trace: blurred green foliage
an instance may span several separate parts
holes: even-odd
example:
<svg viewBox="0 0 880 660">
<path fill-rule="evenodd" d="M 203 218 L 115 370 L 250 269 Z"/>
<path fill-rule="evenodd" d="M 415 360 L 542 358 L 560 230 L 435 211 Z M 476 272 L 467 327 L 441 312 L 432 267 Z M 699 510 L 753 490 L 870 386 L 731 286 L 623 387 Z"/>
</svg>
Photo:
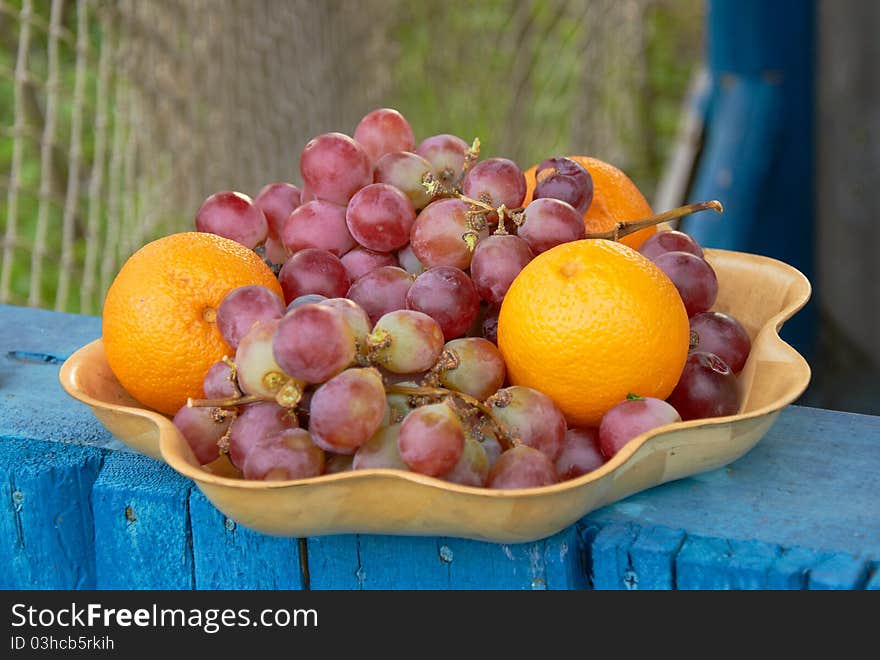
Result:
<svg viewBox="0 0 880 660">
<path fill-rule="evenodd" d="M 602 53 L 588 38 L 598 30 L 613 29 L 588 0 L 513 2 L 509 0 L 452 0 L 442 4 L 402 1 L 392 21 L 387 60 L 392 84 L 386 104 L 403 109 L 418 136 L 455 132 L 468 140 L 480 136 L 485 154 L 515 157 L 523 168 L 549 156 L 580 151 L 603 158 L 591 145 L 603 142 L 585 132 L 581 113 L 599 112 L 612 117 L 625 114 L 636 119 L 615 137 L 625 156 L 618 161 L 650 199 L 676 134 L 682 100 L 690 78 L 702 55 L 703 0 L 638 0 L 628 4 L 640 11 L 638 41 L 617 45 L 626 56 L 615 71 L 614 52 Z M 34 0 L 33 10 L 39 21 L 31 29 L 27 63 L 28 81 L 24 103 L 25 139 L 21 139 L 16 234 L 10 302 L 24 305 L 27 301 L 42 176 L 40 147 L 48 72 L 47 33 L 51 0 Z M 58 99 L 45 252 L 40 286 L 42 306 L 52 306 L 59 275 L 63 208 L 66 187 L 76 66 L 77 5 L 69 1 L 63 17 L 63 37 L 58 43 Z M 104 35 L 96 13 L 88 19 L 88 65 L 85 78 L 79 197 L 76 210 L 74 273 L 65 309 L 98 313 L 101 301 L 80 299 L 88 204 L 88 184 L 95 148 L 96 57 Z M 0 196 L 0 237 L 6 231 L 10 178 L 13 162 L 15 111 L 14 77 L 19 43 L 18 15 L 23 0 L 1 0 L 0 5 Z M 108 149 L 112 136 L 116 98 L 108 96 Z M 108 209 L 102 204 L 99 236 L 106 236 Z M 180 228 L 189 226 L 192 209 L 181 211 Z M 105 194 L 113 165 L 107 157 L 104 166 Z M 93 6 L 109 7 L 98 0 Z"/>
</svg>

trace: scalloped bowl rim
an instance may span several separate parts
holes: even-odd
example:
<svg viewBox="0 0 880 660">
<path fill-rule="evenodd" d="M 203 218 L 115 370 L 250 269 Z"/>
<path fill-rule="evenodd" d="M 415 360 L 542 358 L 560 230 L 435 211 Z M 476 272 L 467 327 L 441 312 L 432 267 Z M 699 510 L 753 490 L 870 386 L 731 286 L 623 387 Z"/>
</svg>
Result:
<svg viewBox="0 0 880 660">
<path fill-rule="evenodd" d="M 799 373 L 799 378 L 785 394 L 773 402 L 747 412 L 727 416 L 678 422 L 653 429 L 634 438 L 600 468 L 579 477 L 543 487 L 509 490 L 460 485 L 417 473 L 391 469 L 368 469 L 328 474 L 303 479 L 279 481 L 256 481 L 217 475 L 195 466 L 180 456 L 179 445 L 186 442 L 169 418 L 149 409 L 113 404 L 94 398 L 78 387 L 75 377 L 76 369 L 82 367 L 84 355 L 95 350 L 102 340 L 96 339 L 77 350 L 64 362 L 59 373 L 59 379 L 66 392 L 74 398 L 92 407 L 140 417 L 153 423 L 159 431 L 159 450 L 164 461 L 179 473 L 195 481 L 220 486 L 250 490 L 281 489 L 335 482 L 369 480 L 373 477 L 382 476 L 405 480 L 435 489 L 493 498 L 521 499 L 576 489 L 590 482 L 599 480 L 626 464 L 639 449 L 651 440 L 674 431 L 716 426 L 757 418 L 777 412 L 797 399 L 808 386 L 811 375 L 809 364 L 788 344 L 780 338 L 778 333 L 781 326 L 807 303 L 811 294 L 811 283 L 800 271 L 784 262 L 766 256 L 747 254 L 784 270 L 800 282 L 801 290 L 796 299 L 767 320 L 761 330 L 772 325 L 776 341 L 800 358 L 802 369 Z M 748 254 L 722 250 L 706 249 L 706 253 Z"/>
</svg>

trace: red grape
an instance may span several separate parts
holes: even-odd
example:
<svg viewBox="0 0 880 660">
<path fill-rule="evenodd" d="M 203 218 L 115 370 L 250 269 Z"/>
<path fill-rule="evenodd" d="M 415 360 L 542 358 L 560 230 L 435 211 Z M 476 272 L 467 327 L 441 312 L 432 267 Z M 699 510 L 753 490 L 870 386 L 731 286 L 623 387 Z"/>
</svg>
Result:
<svg viewBox="0 0 880 660">
<path fill-rule="evenodd" d="M 488 434 L 483 431 L 480 435 L 480 443 L 487 455 L 488 463 L 490 469 L 497 461 L 497 460 L 503 452 L 503 449 L 500 442 L 494 433 Z"/>
<path fill-rule="evenodd" d="M 561 480 L 573 479 L 597 469 L 603 465 L 606 459 L 602 454 L 599 445 L 598 428 L 574 428 L 567 431 L 560 454 L 556 462 L 556 471 Z"/>
<path fill-rule="evenodd" d="M 356 240 L 365 247 L 378 252 L 388 252 L 403 247 L 409 240 L 411 229 L 416 217 L 415 209 L 407 196 L 395 187 L 382 183 L 374 183 L 363 188 L 354 195 L 348 205 L 346 219 L 349 230 Z"/>
<path fill-rule="evenodd" d="M 268 236 L 264 244 L 265 258 L 271 264 L 282 264 L 289 258 L 290 253 L 278 237 Z"/>
<path fill-rule="evenodd" d="M 430 315 L 442 328 L 446 341 L 463 335 L 475 321 L 479 312 L 479 297 L 472 281 L 461 269 L 445 266 L 440 266 L 429 269 L 415 279 L 406 295 L 406 307 Z"/>
<path fill-rule="evenodd" d="M 345 454 L 351 454 L 368 441 L 380 427 L 386 414 L 385 392 L 380 373 L 375 368 L 350 368 L 333 377 L 318 388 L 312 397 L 310 408 L 310 430 L 317 444 L 327 451 Z"/>
<path fill-rule="evenodd" d="M 308 294 L 320 294 L 329 298 L 344 297 L 350 285 L 349 277 L 339 258 L 330 252 L 315 248 L 306 248 L 292 255 L 282 267 L 278 277 L 285 296 L 285 301 L 289 303 L 296 298 Z"/>
<path fill-rule="evenodd" d="M 413 403 L 411 394 L 386 393 L 386 399 L 390 412 L 390 421 L 393 423 L 401 422 L 406 416 L 410 412 L 417 407 Z M 414 381 L 401 381 L 395 384 L 408 387 L 419 387 L 418 383 Z"/>
<path fill-rule="evenodd" d="M 679 413 L 684 420 L 708 418 L 735 414 L 739 407 L 739 389 L 736 377 L 728 365 L 715 354 L 702 352 L 692 352 L 687 358 L 684 369 L 677 385 L 667 400 Z"/>
<path fill-rule="evenodd" d="M 372 182 L 372 164 L 364 148 L 350 137 L 340 133 L 327 133 L 314 138 L 305 145 L 300 158 L 300 169 L 302 178 L 312 196 L 345 206 L 357 191 Z"/>
<path fill-rule="evenodd" d="M 585 227 L 583 216 L 566 202 L 551 198 L 543 198 L 532 201 L 525 210 L 523 214 L 523 222 L 518 229 L 517 235 L 527 242 L 532 251 L 536 255 L 560 244 L 585 238 Z"/>
<path fill-rule="evenodd" d="M 358 345 L 362 347 L 371 329 L 371 322 L 365 310 L 352 300 L 345 298 L 333 298 L 322 301 L 322 306 L 337 309 L 342 315 L 344 320 L 348 325 Z"/>
<path fill-rule="evenodd" d="M 268 237 L 277 239 L 280 237 L 281 229 L 288 216 L 302 203 L 300 189 L 291 183 L 277 182 L 264 186 L 254 200 L 254 204 L 262 210 L 268 222 Z"/>
<path fill-rule="evenodd" d="M 235 354 L 235 361 L 239 386 L 244 393 L 273 397 L 289 379 L 275 360 L 273 352 L 273 338 L 281 319 L 271 319 L 256 322 L 240 341 Z"/>
<path fill-rule="evenodd" d="M 216 234 L 236 241 L 252 249 L 265 241 L 268 234 L 268 223 L 262 210 L 256 206 L 250 197 L 240 192 L 225 191 L 216 193 L 206 199 L 196 213 L 195 226 L 197 231 Z"/>
<path fill-rule="evenodd" d="M 462 174 L 465 161 L 470 148 L 468 144 L 462 139 L 450 134 L 439 134 L 425 139 L 417 146 L 416 153 L 424 158 L 432 165 L 435 174 L 441 183 L 448 187 L 456 181 Z"/>
<path fill-rule="evenodd" d="M 406 151 L 412 151 L 415 147 L 415 139 L 413 131 L 409 123 L 399 111 L 393 109 L 383 108 L 372 111 L 362 118 L 353 134 L 354 140 L 361 144 L 373 163 L 389 152 Z"/>
<path fill-rule="evenodd" d="M 211 366 L 205 376 L 203 386 L 205 397 L 209 399 L 223 399 L 235 397 L 238 394 L 237 387 L 233 380 L 231 367 L 225 361 L 218 361 Z"/>
<path fill-rule="evenodd" d="M 466 217 L 471 206 L 458 199 L 446 198 L 432 202 L 420 213 L 412 227 L 410 238 L 410 245 L 415 255 L 422 264 L 429 268 L 437 266 L 450 266 L 464 270 L 470 266 L 472 252 L 463 236 L 468 230 Z M 488 236 L 488 229 L 483 229 L 481 237 Z"/>
<path fill-rule="evenodd" d="M 436 321 L 426 314 L 410 310 L 397 310 L 388 313 L 379 318 L 370 337 L 372 341 L 378 342 L 370 355 L 375 362 L 391 372 L 411 374 L 426 371 L 434 365 L 444 348 L 444 339 L 442 331 Z"/>
<path fill-rule="evenodd" d="M 496 489 L 518 489 L 539 487 L 554 484 L 558 480 L 554 466 L 544 453 L 526 445 L 520 445 L 502 453 L 497 460 L 490 471 L 488 479 L 488 487 Z"/>
<path fill-rule="evenodd" d="M 297 418 L 293 410 L 284 408 L 273 402 L 268 401 L 252 403 L 242 407 L 240 412 L 232 423 L 229 435 L 229 459 L 237 467 L 242 470 L 246 456 L 250 450 L 257 442 L 266 437 L 286 429 L 298 428 Z"/>
<path fill-rule="evenodd" d="M 522 386 L 513 386 L 500 390 L 486 400 L 486 404 L 491 407 L 494 415 L 504 426 L 507 431 L 523 443 L 541 451 L 552 461 L 556 460 L 561 450 L 567 428 L 565 419 L 562 413 L 548 396 L 536 390 Z"/>
<path fill-rule="evenodd" d="M 427 269 L 425 267 L 415 254 L 410 244 L 409 243 L 397 252 L 397 257 L 401 267 L 409 273 L 416 276 L 419 275 Z"/>
<path fill-rule="evenodd" d="M 328 300 L 328 297 L 318 294 L 306 294 L 293 299 L 287 306 L 286 311 L 288 312 L 301 306 L 308 304 L 312 304 L 322 302 Z"/>
<path fill-rule="evenodd" d="M 374 171 L 374 182 L 390 184 L 402 191 L 410 200 L 416 210 L 422 209 L 430 203 L 432 198 L 423 182 L 426 174 L 434 172 L 431 164 L 421 156 L 407 151 L 399 151 L 385 154 L 377 162 Z"/>
<path fill-rule="evenodd" d="M 712 268 L 705 260 L 686 252 L 675 251 L 662 253 L 654 259 L 654 263 L 670 278 L 678 290 L 689 317 L 701 312 L 709 310 L 715 302 L 718 291 L 718 283 L 716 275 Z"/>
<path fill-rule="evenodd" d="M 532 199 L 550 198 L 557 199 L 569 204 L 582 216 L 588 209 L 592 201 L 594 189 L 592 177 L 586 169 L 578 163 L 567 158 L 556 157 L 548 159 L 539 164 L 536 170 L 536 183 Z"/>
<path fill-rule="evenodd" d="M 465 196 L 481 201 L 490 205 L 494 208 L 504 205 L 508 208 L 518 208 L 522 203 L 526 194 L 526 183 L 524 175 L 520 169 L 513 161 L 503 158 L 490 158 L 475 165 L 469 170 L 464 179 L 462 186 L 462 192 Z"/>
<path fill-rule="evenodd" d="M 365 469 L 396 469 L 408 471 L 408 467 L 401 458 L 398 443 L 400 424 L 394 424 L 379 429 L 367 442 L 359 447 L 355 453 L 352 464 L 352 469 L 356 470 Z"/>
<path fill-rule="evenodd" d="M 263 286 L 257 285 L 247 285 L 231 290 L 223 299 L 217 309 L 216 316 L 216 322 L 219 330 L 224 339 L 232 349 L 237 348 L 239 341 L 249 330 L 255 321 L 281 318 L 285 312 L 285 305 L 275 292 Z"/>
<path fill-rule="evenodd" d="M 383 252 L 376 252 L 359 245 L 342 256 L 341 261 L 347 272 L 350 280 L 353 282 L 363 275 L 377 268 L 385 266 L 398 266 L 398 261 L 396 257 L 393 253 Z M 348 233 L 347 226 L 346 233 Z"/>
<path fill-rule="evenodd" d="M 741 324 L 732 316 L 719 312 L 702 312 L 691 317 L 690 321 L 691 339 L 691 350 L 712 353 L 721 358 L 730 368 L 735 373 L 740 372 L 745 365 L 751 349 L 751 342 L 748 334 Z"/>
<path fill-rule="evenodd" d="M 358 244 L 351 235 L 346 224 L 346 207 L 319 199 L 302 205 L 292 212 L 282 225 L 280 236 L 284 245 L 290 252 L 295 253 L 306 248 L 316 248 L 329 251 L 339 258 Z"/>
<path fill-rule="evenodd" d="M 514 235 L 493 235 L 480 241 L 475 248 L 470 266 L 470 273 L 480 298 L 493 305 L 500 305 L 512 282 L 522 269 L 530 262 L 534 255 L 526 240 Z"/>
<path fill-rule="evenodd" d="M 641 434 L 657 427 L 682 421 L 677 409 L 665 401 L 651 397 L 627 399 L 619 403 L 606 412 L 600 423 L 598 434 L 601 451 L 609 459 L 613 456 L 631 440 Z"/>
<path fill-rule="evenodd" d="M 499 308 L 490 308 L 487 312 L 482 322 L 481 329 L 481 333 L 484 338 L 497 345 L 497 337 Z"/>
<path fill-rule="evenodd" d="M 315 444 L 307 431 L 299 428 L 281 430 L 256 442 L 246 455 L 242 469 L 243 475 L 246 479 L 259 480 L 291 480 L 319 476 L 324 471 L 324 452 Z"/>
<path fill-rule="evenodd" d="M 452 367 L 441 371 L 440 378 L 444 387 L 467 394 L 481 401 L 485 400 L 503 385 L 506 375 L 505 363 L 498 348 L 488 340 L 478 337 L 464 337 L 447 342 L 444 349 L 444 359 L 451 359 Z"/>
<path fill-rule="evenodd" d="M 453 409 L 445 403 L 427 405 L 417 408 L 408 414 L 401 424 L 398 443 L 401 457 L 411 470 L 430 476 L 438 477 L 452 471 L 462 454 L 464 447 L 464 430 L 461 421 Z"/>
<path fill-rule="evenodd" d="M 301 205 L 309 202 L 318 199 L 315 195 L 307 185 L 303 185 L 301 189 Z"/>
<path fill-rule="evenodd" d="M 309 383 L 322 383 L 340 372 L 354 362 L 356 350 L 356 341 L 352 330 L 341 311 L 319 303 L 304 305 L 289 312 L 279 323 L 273 338 L 273 353 L 276 361 L 286 374 Z"/>
<path fill-rule="evenodd" d="M 704 255 L 700 246 L 692 237 L 685 233 L 674 230 L 667 231 L 658 231 L 647 239 L 639 248 L 639 252 L 649 259 L 654 260 L 663 253 L 670 252 L 685 252 L 690 253 L 703 259 Z"/>
<path fill-rule="evenodd" d="M 468 486 L 479 487 L 485 486 L 490 468 L 488 456 L 486 451 L 481 443 L 471 436 L 466 435 L 461 456 L 451 471 L 442 476 L 443 479 L 450 482 Z"/>
<path fill-rule="evenodd" d="M 385 266 L 375 269 L 362 276 L 352 284 L 346 296 L 362 307 L 367 313 L 372 323 L 376 322 L 381 316 L 389 312 L 406 308 L 406 296 L 413 283 L 413 277 L 401 268 L 390 266 Z"/>
<path fill-rule="evenodd" d="M 183 406 L 175 415 L 172 421 L 189 445 L 200 464 L 210 463 L 219 457 L 218 441 L 223 437 L 230 425 L 233 416 L 230 412 L 220 408 L 204 407 L 191 407 Z"/>
</svg>

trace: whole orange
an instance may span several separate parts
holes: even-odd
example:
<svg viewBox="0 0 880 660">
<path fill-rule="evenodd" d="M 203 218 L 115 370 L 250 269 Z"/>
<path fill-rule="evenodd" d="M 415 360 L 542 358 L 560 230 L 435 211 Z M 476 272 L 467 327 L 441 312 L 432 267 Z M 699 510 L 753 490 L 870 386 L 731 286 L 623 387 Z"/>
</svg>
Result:
<svg viewBox="0 0 880 660">
<path fill-rule="evenodd" d="M 280 285 L 272 272 L 255 252 L 236 242 L 210 233 L 186 232 L 170 235 L 148 243 L 127 260 L 112 283 L 104 302 L 102 328 L 104 349 L 109 366 L 123 387 L 140 403 L 171 416 L 186 403 L 187 397 L 203 398 L 203 379 L 212 364 L 233 352 L 222 337 L 215 321 L 217 307 L 229 291 L 240 286 L 256 284 L 266 286 L 284 299 Z"/>
<path fill-rule="evenodd" d="M 586 168 L 593 180 L 594 192 L 591 204 L 584 216 L 587 233 L 600 233 L 613 229 L 616 223 L 643 219 L 653 215 L 653 211 L 642 193 L 623 171 L 612 165 L 596 158 L 584 156 L 566 156 Z M 657 231 L 656 227 L 649 227 L 619 239 L 620 242 L 637 250 L 645 240 Z M 524 206 L 531 202 L 536 180 L 536 165 L 525 171 L 527 190 Z"/>
<path fill-rule="evenodd" d="M 674 389 L 684 366 L 689 346 L 689 321 L 679 293 L 669 278 L 652 262 L 628 246 L 602 239 L 588 239 L 559 245 L 539 255 L 520 272 L 503 300 L 498 321 L 498 346 L 504 358 L 511 383 L 537 389 L 551 397 L 563 412 L 570 426 L 597 426 L 605 412 L 630 394 L 665 399 Z"/>
</svg>

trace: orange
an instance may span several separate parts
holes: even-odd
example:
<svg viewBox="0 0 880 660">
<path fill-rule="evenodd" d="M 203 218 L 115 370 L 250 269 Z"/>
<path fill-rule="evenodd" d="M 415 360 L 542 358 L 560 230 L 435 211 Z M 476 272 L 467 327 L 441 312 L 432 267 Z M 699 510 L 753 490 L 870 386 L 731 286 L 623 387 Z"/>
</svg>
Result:
<svg viewBox="0 0 880 660">
<path fill-rule="evenodd" d="M 648 259 L 621 243 L 600 239 L 589 239 L 561 244 L 539 255 L 520 272 L 503 300 L 498 321 L 498 345 L 506 363 L 510 382 L 542 391 L 555 401 L 571 426 L 597 426 L 605 412 L 630 394 L 665 399 L 676 385 L 685 363 L 689 345 L 689 322 L 680 295 L 670 279 Z"/>
<path fill-rule="evenodd" d="M 237 242 L 209 233 L 185 232 L 170 235 L 147 244 L 130 257 L 120 270 L 109 289 L 104 303 L 102 329 L 104 348 L 109 365 L 122 386 L 140 403 L 171 416 L 186 403 L 187 397 L 204 398 L 203 381 L 207 371 L 213 363 L 233 353 L 222 337 L 215 321 L 217 307 L 229 291 L 240 286 L 255 284 L 262 285 L 284 297 L 278 280 L 256 253 Z"/>
<path fill-rule="evenodd" d="M 599 233 L 613 229 L 616 223 L 643 219 L 653 215 L 653 211 L 641 192 L 623 171 L 612 165 L 599 159 L 585 156 L 566 156 L 582 165 L 590 173 L 593 180 L 594 192 L 591 204 L 584 216 L 587 233 Z M 620 242 L 637 250 L 645 240 L 657 231 L 656 227 L 649 227 L 619 239 Z M 524 205 L 531 201 L 536 181 L 535 177 L 536 165 L 525 172 L 527 191 Z"/>
</svg>

